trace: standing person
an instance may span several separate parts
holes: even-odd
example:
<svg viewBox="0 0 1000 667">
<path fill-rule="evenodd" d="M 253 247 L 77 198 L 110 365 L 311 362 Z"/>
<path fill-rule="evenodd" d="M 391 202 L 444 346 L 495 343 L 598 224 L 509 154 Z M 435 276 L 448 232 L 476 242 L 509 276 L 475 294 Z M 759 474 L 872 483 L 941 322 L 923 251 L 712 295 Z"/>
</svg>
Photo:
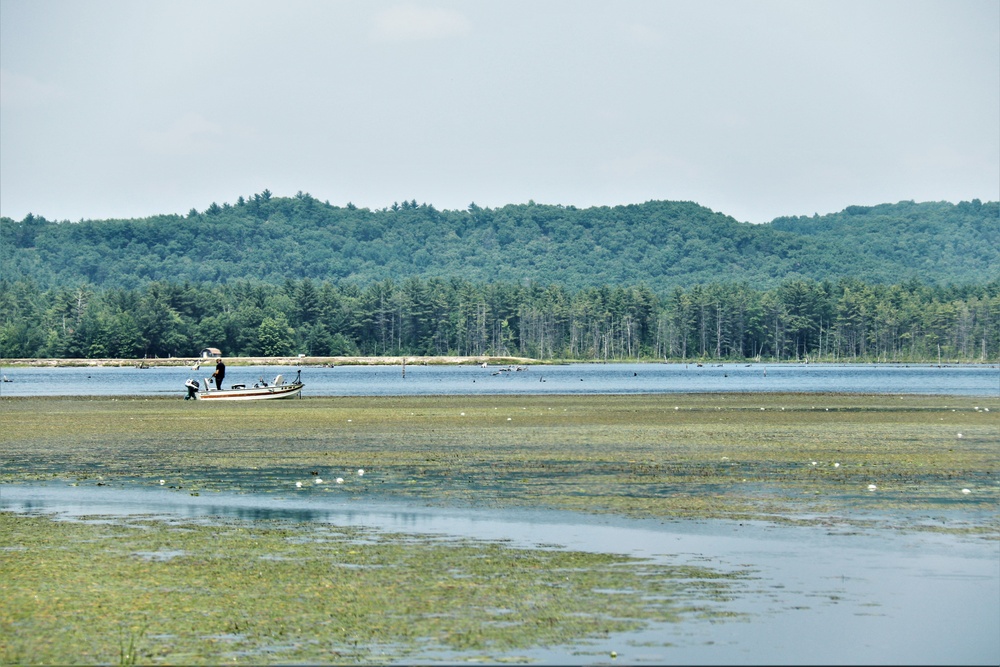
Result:
<svg viewBox="0 0 1000 667">
<path fill-rule="evenodd" d="M 216 387 L 218 390 L 222 390 L 222 385 L 225 375 L 225 371 L 226 367 L 221 358 L 219 358 L 217 362 L 215 371 L 212 376 L 215 380 Z"/>
</svg>

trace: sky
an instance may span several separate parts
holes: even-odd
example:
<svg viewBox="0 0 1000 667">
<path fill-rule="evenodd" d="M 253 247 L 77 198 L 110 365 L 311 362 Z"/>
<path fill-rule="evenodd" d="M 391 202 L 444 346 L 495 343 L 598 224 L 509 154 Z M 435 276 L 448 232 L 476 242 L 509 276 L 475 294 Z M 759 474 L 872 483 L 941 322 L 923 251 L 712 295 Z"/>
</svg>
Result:
<svg viewBox="0 0 1000 667">
<path fill-rule="evenodd" d="M 779 216 L 834 213 L 852 205 L 921 201 L 1000 200 L 1000 3 L 995 0 L 773 0 L 535 0 L 406 2 L 315 0 L 0 0 L 0 215 L 19 220 L 30 212 L 53 221 L 142 217 L 204 209 L 268 190 L 279 197 L 304 192 L 330 204 L 382 208 L 407 199 L 451 210 L 533 202 L 585 207 L 673 200 L 692 201 L 745 222 L 768 222 Z"/>
</svg>

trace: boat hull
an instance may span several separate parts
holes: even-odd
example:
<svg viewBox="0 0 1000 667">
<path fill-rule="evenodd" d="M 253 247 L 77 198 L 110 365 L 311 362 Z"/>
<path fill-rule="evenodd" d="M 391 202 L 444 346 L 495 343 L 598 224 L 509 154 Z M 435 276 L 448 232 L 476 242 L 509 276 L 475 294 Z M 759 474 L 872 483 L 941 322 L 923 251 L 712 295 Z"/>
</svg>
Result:
<svg viewBox="0 0 1000 667">
<path fill-rule="evenodd" d="M 275 386 L 217 390 L 196 392 L 195 397 L 199 400 L 222 401 L 270 400 L 297 397 L 304 386 L 302 383 L 296 383 Z"/>
</svg>

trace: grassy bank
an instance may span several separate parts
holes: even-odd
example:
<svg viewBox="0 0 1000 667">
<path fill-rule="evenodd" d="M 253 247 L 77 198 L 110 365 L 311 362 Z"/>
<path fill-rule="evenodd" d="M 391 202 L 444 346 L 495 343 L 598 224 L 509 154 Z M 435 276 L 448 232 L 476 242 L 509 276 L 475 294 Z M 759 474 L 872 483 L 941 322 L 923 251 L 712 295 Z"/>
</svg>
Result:
<svg viewBox="0 0 1000 667">
<path fill-rule="evenodd" d="M 269 403 L 220 405 L 172 399 L 100 398 L 0 398 L 0 483 L 164 487 L 167 493 L 207 495 L 217 492 L 390 499 L 494 507 L 550 507 L 639 517 L 761 519 L 814 522 L 830 518 L 898 529 L 938 530 L 995 540 L 998 534 L 1000 400 L 953 396 L 731 395 L 389 397 L 309 398 Z M 750 573 L 650 563 L 618 556 L 515 548 L 504 544 L 399 535 L 325 525 L 218 519 L 211 524 L 138 518 L 72 523 L 0 512 L 0 662 L 7 664 L 380 662 L 457 655 L 488 660 L 515 659 L 537 646 L 563 644 L 581 647 L 613 632 L 691 617 L 726 620 L 725 600 L 752 581 Z"/>
</svg>

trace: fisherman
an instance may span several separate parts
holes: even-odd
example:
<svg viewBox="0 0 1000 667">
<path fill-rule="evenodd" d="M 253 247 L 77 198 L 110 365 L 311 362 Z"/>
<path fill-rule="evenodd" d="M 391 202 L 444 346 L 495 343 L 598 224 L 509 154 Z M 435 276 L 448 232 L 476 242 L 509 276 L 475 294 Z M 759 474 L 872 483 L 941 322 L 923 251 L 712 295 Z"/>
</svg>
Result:
<svg viewBox="0 0 1000 667">
<path fill-rule="evenodd" d="M 225 375 L 226 368 L 221 357 L 217 362 L 215 371 L 212 376 L 214 379 L 218 391 L 223 389 L 222 385 Z"/>
</svg>

